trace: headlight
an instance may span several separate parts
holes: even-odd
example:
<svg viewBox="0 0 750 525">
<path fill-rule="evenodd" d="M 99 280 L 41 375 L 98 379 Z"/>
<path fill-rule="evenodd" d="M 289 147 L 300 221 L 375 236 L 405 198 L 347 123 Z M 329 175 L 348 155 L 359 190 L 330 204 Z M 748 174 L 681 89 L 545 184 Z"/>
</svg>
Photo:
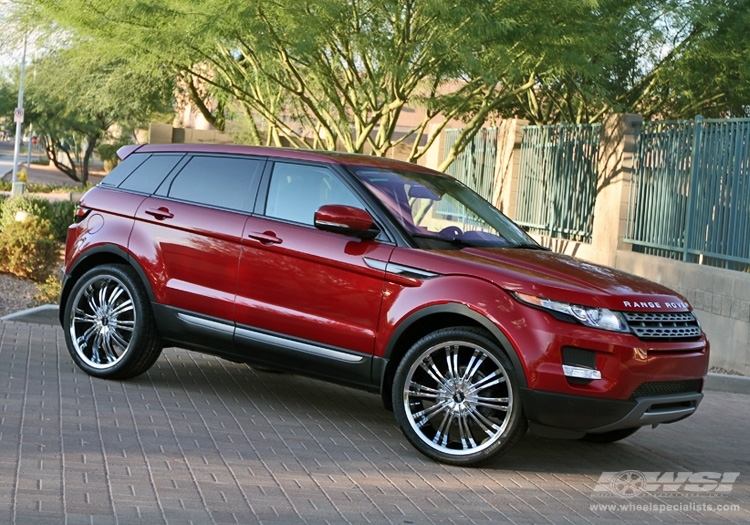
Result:
<svg viewBox="0 0 750 525">
<path fill-rule="evenodd" d="M 516 292 L 515 297 L 524 303 L 549 311 L 554 314 L 561 314 L 568 317 L 570 321 L 575 320 L 586 326 L 610 331 L 621 332 L 630 332 L 625 319 L 620 313 L 612 311 L 608 309 L 582 306 L 568 303 L 561 302 Z M 562 316 L 556 315 L 560 319 Z"/>
</svg>

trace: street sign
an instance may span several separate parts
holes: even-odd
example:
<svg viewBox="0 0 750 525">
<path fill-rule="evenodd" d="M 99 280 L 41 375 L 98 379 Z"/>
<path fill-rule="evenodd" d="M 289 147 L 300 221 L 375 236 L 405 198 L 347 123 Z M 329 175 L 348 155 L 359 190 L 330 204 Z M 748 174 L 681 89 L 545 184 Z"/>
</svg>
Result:
<svg viewBox="0 0 750 525">
<path fill-rule="evenodd" d="M 17 123 L 23 123 L 24 119 L 24 109 L 22 108 L 16 108 L 14 111 L 14 122 Z"/>
</svg>

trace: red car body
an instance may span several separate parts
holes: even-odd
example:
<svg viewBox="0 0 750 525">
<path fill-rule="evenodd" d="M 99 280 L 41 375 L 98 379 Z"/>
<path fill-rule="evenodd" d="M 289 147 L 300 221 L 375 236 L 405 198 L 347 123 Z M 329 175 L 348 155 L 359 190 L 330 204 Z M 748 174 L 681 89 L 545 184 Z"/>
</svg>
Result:
<svg viewBox="0 0 750 525">
<path fill-rule="evenodd" d="M 263 367 L 271 367 L 381 393 L 387 407 L 406 403 L 406 417 L 419 434 L 423 412 L 414 410 L 409 420 L 409 402 L 393 399 L 402 392 L 392 386 L 400 364 L 412 347 L 428 334 L 454 327 L 468 327 L 500 349 L 511 363 L 503 368 L 517 385 L 519 417 L 538 433 L 568 437 L 599 436 L 608 442 L 643 425 L 673 422 L 689 415 L 697 408 L 708 366 L 709 345 L 683 296 L 645 279 L 544 250 L 477 244 L 423 246 L 402 230 L 371 188 L 384 182 L 370 173 L 409 172 L 424 177 L 446 178 L 419 166 L 365 156 L 230 146 L 153 145 L 127 148 L 120 152 L 126 160 L 135 154 L 153 161 L 160 155 L 174 155 L 176 165 L 162 174 L 165 181 L 143 190 L 123 188 L 121 167 L 81 199 L 77 223 L 69 227 L 60 318 L 69 333 L 71 354 L 88 372 L 108 378 L 108 370 L 75 344 L 84 335 L 72 327 L 79 302 L 71 306 L 76 286 L 87 273 L 106 264 L 129 268 L 147 296 L 158 346 L 176 345 Z M 173 197 L 165 187 L 191 156 L 210 162 L 214 158 L 252 159 L 255 172 L 247 188 L 236 188 L 239 211 Z M 289 163 L 278 184 L 292 181 L 296 164 L 316 175 L 328 171 L 363 203 L 329 202 L 316 212 L 314 225 L 273 217 L 271 199 L 291 197 L 291 189 L 276 192 L 270 174 L 280 162 Z M 438 445 L 439 437 L 420 440 L 407 435 L 424 453 L 448 462 L 470 464 L 487 458 L 470 453 L 483 447 Z M 581 305 L 628 321 L 619 332 L 589 326 L 544 305 L 556 308 Z M 415 202 L 429 193 L 420 188 L 409 200 Z M 113 368 L 112 378 L 133 375 Z M 98 327 L 114 318 L 99 316 Z M 453 404 L 464 399 L 456 393 Z"/>
</svg>

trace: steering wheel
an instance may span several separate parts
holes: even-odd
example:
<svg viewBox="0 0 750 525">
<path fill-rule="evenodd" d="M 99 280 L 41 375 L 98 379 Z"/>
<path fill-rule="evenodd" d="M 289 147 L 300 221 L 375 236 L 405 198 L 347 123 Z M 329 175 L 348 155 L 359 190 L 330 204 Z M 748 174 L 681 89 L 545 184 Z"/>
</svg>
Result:
<svg viewBox="0 0 750 525">
<path fill-rule="evenodd" d="M 463 231 L 459 227 L 455 226 L 449 226 L 439 231 L 439 236 L 453 239 L 461 237 L 463 235 Z"/>
</svg>

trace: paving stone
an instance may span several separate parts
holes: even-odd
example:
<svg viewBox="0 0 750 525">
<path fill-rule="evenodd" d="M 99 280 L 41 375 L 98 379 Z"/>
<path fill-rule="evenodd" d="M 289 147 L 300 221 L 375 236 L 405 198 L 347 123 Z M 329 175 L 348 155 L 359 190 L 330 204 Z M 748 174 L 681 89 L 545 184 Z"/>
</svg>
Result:
<svg viewBox="0 0 750 525">
<path fill-rule="evenodd" d="M 420 455 L 406 441 L 377 396 L 295 376 L 261 373 L 252 368 L 177 349 L 167 349 L 149 373 L 124 383 L 92 379 L 71 364 L 60 327 L 0 322 L 0 523 L 27 524 L 192 523 L 200 524 L 353 523 L 604 523 L 750 523 L 750 396 L 709 391 L 696 415 L 676 424 L 644 429 L 618 444 L 600 445 L 527 436 L 506 455 L 481 468 L 466 469 L 437 464 Z M 632 499 L 594 491 L 603 472 L 741 472 L 730 491 L 714 498 L 684 491 L 666 496 L 644 493 Z M 708 504 L 729 506 L 727 510 L 705 510 Z"/>
</svg>

